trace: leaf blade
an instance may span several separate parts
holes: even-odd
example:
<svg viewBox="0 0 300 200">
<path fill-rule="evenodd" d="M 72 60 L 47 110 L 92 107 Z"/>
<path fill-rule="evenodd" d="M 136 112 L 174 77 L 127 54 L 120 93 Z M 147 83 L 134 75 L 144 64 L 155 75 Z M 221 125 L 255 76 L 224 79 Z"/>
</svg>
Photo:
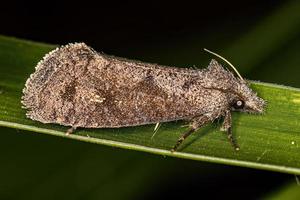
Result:
<svg viewBox="0 0 300 200">
<path fill-rule="evenodd" d="M 300 166 L 298 152 L 299 151 L 300 137 L 299 119 L 300 113 L 300 90 L 295 88 L 288 87 L 265 83 L 253 82 L 252 87 L 265 99 L 269 102 L 265 115 L 251 115 L 236 113 L 233 116 L 233 130 L 241 149 L 238 153 L 234 151 L 227 140 L 225 135 L 221 135 L 216 123 L 208 126 L 202 129 L 190 137 L 177 152 L 171 154 L 170 149 L 175 143 L 177 139 L 184 130 L 181 122 L 165 123 L 160 129 L 158 133 L 152 141 L 151 138 L 153 131 L 154 125 L 150 125 L 127 128 L 113 129 L 80 129 L 75 134 L 68 136 L 64 135 L 68 127 L 51 124 L 44 124 L 25 118 L 25 110 L 21 108 L 20 98 L 25 81 L 29 75 L 33 71 L 33 67 L 44 54 L 56 46 L 40 44 L 19 40 L 4 37 L 0 37 L 0 92 L 0 126 L 3 126 L 63 137 L 88 142 L 157 154 L 167 156 L 240 166 L 296 174 L 300 174 Z M 12 59 L 16 56 L 19 59 Z"/>
</svg>

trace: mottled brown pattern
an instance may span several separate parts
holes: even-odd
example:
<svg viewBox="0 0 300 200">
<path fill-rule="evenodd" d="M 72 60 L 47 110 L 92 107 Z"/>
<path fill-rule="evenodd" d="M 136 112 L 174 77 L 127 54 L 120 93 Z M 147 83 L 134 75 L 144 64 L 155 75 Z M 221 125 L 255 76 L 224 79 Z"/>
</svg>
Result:
<svg viewBox="0 0 300 200">
<path fill-rule="evenodd" d="M 72 102 L 74 99 L 76 92 L 76 80 L 73 81 L 68 85 L 65 87 L 65 91 L 62 93 L 61 97 L 63 100 Z"/>
<path fill-rule="evenodd" d="M 67 45 L 50 52 L 38 64 L 35 71 L 27 81 L 23 93 L 22 102 L 27 111 L 27 117 L 45 123 L 55 123 L 75 127 L 87 127 L 92 128 L 132 126 L 177 120 L 190 120 L 193 130 L 220 117 L 225 117 L 224 123 L 227 131 L 231 126 L 231 120 L 230 111 L 235 110 L 259 113 L 263 111 L 264 102 L 250 89 L 245 81 L 237 78 L 230 72 L 225 69 L 213 59 L 206 69 L 198 70 L 163 66 L 125 59 L 98 53 L 83 43 L 76 43 Z M 243 102 L 243 107 L 232 106 L 239 100 Z M 193 131 L 189 131 L 183 138 L 187 137 Z M 182 138 L 177 145 L 181 143 Z"/>
</svg>

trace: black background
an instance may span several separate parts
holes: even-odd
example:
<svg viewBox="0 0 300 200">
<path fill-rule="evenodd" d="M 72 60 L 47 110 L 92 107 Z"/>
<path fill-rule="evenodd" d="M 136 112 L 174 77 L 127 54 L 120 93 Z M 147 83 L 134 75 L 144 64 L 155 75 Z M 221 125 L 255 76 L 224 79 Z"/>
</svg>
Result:
<svg viewBox="0 0 300 200">
<path fill-rule="evenodd" d="M 224 30 L 229 29 L 233 27 L 238 30 L 248 29 L 254 23 L 272 10 L 280 5 L 280 1 L 269 0 L 263 1 L 198 1 L 198 3 L 185 1 L 87 1 L 6 1 L 1 7 L 1 21 L 0 34 L 7 35 L 38 41 L 57 44 L 65 44 L 69 42 L 82 41 L 92 45 L 95 48 L 107 52 L 115 52 L 122 48 L 123 52 L 127 49 L 141 47 L 146 48 L 153 47 L 194 37 L 196 35 L 199 37 L 204 36 L 214 31 L 220 31 L 220 35 L 225 34 Z"/>
</svg>

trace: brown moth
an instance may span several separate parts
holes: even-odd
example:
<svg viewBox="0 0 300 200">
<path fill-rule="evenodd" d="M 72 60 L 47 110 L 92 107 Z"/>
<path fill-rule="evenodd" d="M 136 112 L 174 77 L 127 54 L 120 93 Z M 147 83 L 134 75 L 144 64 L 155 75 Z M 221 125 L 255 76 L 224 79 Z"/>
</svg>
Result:
<svg viewBox="0 0 300 200">
<path fill-rule="evenodd" d="M 27 81 L 23 92 L 22 103 L 27 110 L 26 117 L 45 123 L 55 123 L 72 127 L 69 132 L 78 127 L 95 128 L 113 128 L 148 124 L 178 120 L 185 120 L 190 122 L 190 129 L 179 138 L 172 151 L 175 151 L 185 138 L 198 129 L 218 118 L 224 117 L 222 129 L 227 132 L 229 140 L 235 149 L 240 149 L 232 136 L 231 127 L 232 123 L 231 111 L 239 111 L 253 113 L 263 113 L 264 100 L 258 97 L 249 87 L 246 81 L 236 77 L 229 71 L 224 69 L 216 60 L 212 60 L 207 68 L 199 70 L 164 66 L 116 57 L 98 53 L 83 43 L 74 43 L 55 49 L 45 56 L 36 66 L 36 70 Z"/>
</svg>

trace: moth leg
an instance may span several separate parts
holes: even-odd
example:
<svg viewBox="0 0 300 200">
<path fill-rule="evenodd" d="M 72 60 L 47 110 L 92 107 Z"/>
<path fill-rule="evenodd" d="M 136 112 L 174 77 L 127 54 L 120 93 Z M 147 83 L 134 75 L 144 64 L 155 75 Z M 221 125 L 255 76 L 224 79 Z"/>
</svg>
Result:
<svg viewBox="0 0 300 200">
<path fill-rule="evenodd" d="M 195 132 L 196 129 L 195 128 L 191 128 L 191 129 L 187 131 L 183 134 L 181 136 L 177 141 L 173 148 L 172 147 L 171 152 L 173 152 L 177 150 L 177 149 L 184 140 L 190 135 L 194 132 Z"/>
<path fill-rule="evenodd" d="M 194 120 L 191 127 L 192 127 L 191 129 L 183 133 L 180 138 L 179 138 L 174 146 L 171 150 L 171 152 L 173 152 L 177 150 L 180 145 L 187 137 L 200 128 L 207 123 L 211 121 L 208 116 L 204 115 Z"/>
<path fill-rule="evenodd" d="M 224 120 L 221 130 L 226 131 L 227 135 L 228 138 L 230 142 L 236 151 L 238 151 L 240 149 L 236 141 L 233 136 L 232 131 L 232 120 L 231 113 L 230 111 L 226 111 Z"/>
<path fill-rule="evenodd" d="M 74 133 L 77 127 L 73 126 L 66 131 L 66 135 L 70 135 L 70 134 Z"/>
<path fill-rule="evenodd" d="M 154 128 L 153 134 L 151 138 L 152 140 L 156 134 L 157 133 L 159 128 L 160 128 L 161 124 L 161 123 L 158 122 L 158 124 L 157 122 Z"/>
</svg>

